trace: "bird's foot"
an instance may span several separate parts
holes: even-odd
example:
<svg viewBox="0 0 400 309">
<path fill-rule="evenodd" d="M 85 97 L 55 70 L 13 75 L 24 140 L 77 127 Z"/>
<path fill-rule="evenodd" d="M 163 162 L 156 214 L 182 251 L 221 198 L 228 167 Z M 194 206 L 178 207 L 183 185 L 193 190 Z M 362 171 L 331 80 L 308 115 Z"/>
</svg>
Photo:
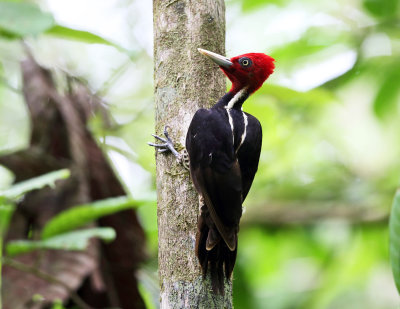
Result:
<svg viewBox="0 0 400 309">
<path fill-rule="evenodd" d="M 165 125 L 163 135 L 164 133 L 165 138 L 159 136 L 154 134 L 151 135 L 163 143 L 158 144 L 148 142 L 148 145 L 155 147 L 159 153 L 170 152 L 180 161 L 181 161 L 181 156 L 178 151 L 174 148 L 174 143 L 169 136 L 167 129 L 170 127 Z"/>
<path fill-rule="evenodd" d="M 177 159 L 178 162 L 182 164 L 185 168 L 189 170 L 189 157 L 187 152 L 186 149 L 183 149 L 182 154 L 177 151 L 174 146 L 174 143 L 169 136 L 167 129 L 170 127 L 165 125 L 163 135 L 164 133 L 165 138 L 154 134 L 151 135 L 163 143 L 158 144 L 148 142 L 148 146 L 149 145 L 156 148 L 159 153 L 171 152 Z"/>
</svg>

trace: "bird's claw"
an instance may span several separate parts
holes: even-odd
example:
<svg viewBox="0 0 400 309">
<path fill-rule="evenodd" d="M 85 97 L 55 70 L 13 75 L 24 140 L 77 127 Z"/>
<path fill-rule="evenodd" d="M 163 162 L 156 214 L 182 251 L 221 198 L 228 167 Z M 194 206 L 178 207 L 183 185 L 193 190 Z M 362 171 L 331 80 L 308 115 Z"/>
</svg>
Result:
<svg viewBox="0 0 400 309">
<path fill-rule="evenodd" d="M 181 161 L 181 156 L 178 152 L 174 147 L 174 143 L 173 142 L 170 138 L 167 129 L 170 126 L 166 126 L 165 125 L 163 135 L 164 133 L 165 138 L 159 136 L 154 134 L 152 134 L 152 136 L 163 143 L 159 144 L 153 143 L 148 142 L 148 145 L 156 148 L 159 153 L 170 152 L 172 152 L 179 161 Z"/>
<path fill-rule="evenodd" d="M 169 142 L 168 141 L 168 140 L 157 135 L 153 134 L 151 134 L 152 136 L 161 141 L 165 143 Z M 164 130 L 164 134 L 165 136 L 165 132 Z"/>
<path fill-rule="evenodd" d="M 159 153 L 164 153 L 162 152 L 170 151 L 169 147 L 168 149 L 168 144 L 166 143 L 161 144 L 157 144 L 149 142 L 148 141 L 148 145 L 156 148 Z"/>
<path fill-rule="evenodd" d="M 153 137 L 162 142 L 160 144 L 148 142 L 148 145 L 156 148 L 156 149 L 159 153 L 172 152 L 177 159 L 178 162 L 182 164 L 185 169 L 190 170 L 189 163 L 190 165 L 189 158 L 188 154 L 186 150 L 187 149 L 184 149 L 182 154 L 181 154 L 174 148 L 174 144 L 170 137 L 169 136 L 168 131 L 167 129 L 171 127 L 167 126 L 167 124 L 164 128 L 163 136 L 164 134 L 165 138 L 159 136 L 154 134 L 152 134 Z"/>
</svg>

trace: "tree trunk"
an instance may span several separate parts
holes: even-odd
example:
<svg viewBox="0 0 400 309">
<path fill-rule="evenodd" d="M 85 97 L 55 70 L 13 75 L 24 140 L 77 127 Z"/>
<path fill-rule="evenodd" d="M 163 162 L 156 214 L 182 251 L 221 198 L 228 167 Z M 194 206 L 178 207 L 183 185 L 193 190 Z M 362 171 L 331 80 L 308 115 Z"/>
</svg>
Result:
<svg viewBox="0 0 400 309">
<path fill-rule="evenodd" d="M 224 54 L 225 31 L 225 9 L 223 0 L 201 0 L 197 1 L 181 0 L 154 0 L 154 52 L 156 123 L 156 133 L 162 134 L 164 125 L 168 125 L 171 138 L 183 145 L 189 124 L 196 110 L 210 107 L 223 95 L 225 88 L 225 79 L 216 66 L 196 50 L 200 47 Z M 197 218 L 199 211 L 198 196 L 191 182 L 189 173 L 170 155 L 156 154 L 157 172 L 159 247 L 159 272 L 161 288 L 161 308 L 232 308 L 231 283 L 226 283 L 224 296 L 212 294 L 209 278 L 203 281 L 198 261 L 194 253 Z"/>
</svg>

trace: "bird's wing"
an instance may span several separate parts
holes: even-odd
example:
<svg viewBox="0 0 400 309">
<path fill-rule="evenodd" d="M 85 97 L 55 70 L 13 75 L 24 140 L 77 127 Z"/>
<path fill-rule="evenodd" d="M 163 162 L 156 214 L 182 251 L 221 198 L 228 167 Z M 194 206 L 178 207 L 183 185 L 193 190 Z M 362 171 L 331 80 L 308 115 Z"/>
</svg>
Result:
<svg viewBox="0 0 400 309">
<path fill-rule="evenodd" d="M 217 172 L 210 167 L 197 169 L 193 171 L 192 177 L 196 178 L 199 185 L 200 192 L 210 213 L 211 218 L 228 247 L 233 251 L 236 247 L 236 235 L 238 231 L 239 222 L 242 212 L 242 196 L 240 170 L 237 160 L 232 166 L 232 168 L 223 174 Z"/>
<path fill-rule="evenodd" d="M 210 213 L 211 218 L 229 249 L 233 251 L 236 247 L 238 226 L 242 212 L 242 183 L 240 167 L 233 150 L 232 141 L 225 137 L 231 135 L 230 127 L 219 127 L 216 133 L 205 129 L 207 124 L 214 128 L 213 121 L 218 121 L 218 124 L 225 123 L 217 119 L 209 119 L 210 114 L 204 110 L 200 110 L 195 115 L 189 128 L 186 142 L 186 146 L 190 157 L 191 173 L 193 181 L 197 190 L 203 197 Z"/>
<path fill-rule="evenodd" d="M 244 201 L 249 191 L 253 181 L 258 168 L 259 160 L 261 151 L 262 141 L 262 130 L 260 122 L 253 116 L 246 113 L 248 120 L 248 126 L 247 130 L 253 134 L 247 134 L 246 138 L 243 144 L 237 154 L 242 175 L 243 201 Z"/>
</svg>

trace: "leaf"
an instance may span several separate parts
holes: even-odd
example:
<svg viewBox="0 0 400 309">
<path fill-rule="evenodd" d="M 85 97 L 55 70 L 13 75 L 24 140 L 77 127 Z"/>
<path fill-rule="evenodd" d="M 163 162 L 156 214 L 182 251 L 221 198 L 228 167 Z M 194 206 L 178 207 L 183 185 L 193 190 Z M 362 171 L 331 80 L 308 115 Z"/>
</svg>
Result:
<svg viewBox="0 0 400 309">
<path fill-rule="evenodd" d="M 364 6 L 368 12 L 378 17 L 389 17 L 395 15 L 396 15 L 398 6 L 398 0 L 364 0 L 363 3 Z"/>
<path fill-rule="evenodd" d="M 63 26 L 59 25 L 55 25 L 46 31 L 45 34 L 64 39 L 78 41 L 91 44 L 102 44 L 112 46 L 120 51 L 125 53 L 132 57 L 135 55 L 132 52 L 113 42 L 95 34 L 87 31 L 78 30 Z"/>
<path fill-rule="evenodd" d="M 400 66 L 395 66 L 391 71 L 387 73 L 385 78 L 376 96 L 373 104 L 373 108 L 376 115 L 380 118 L 382 118 L 387 115 L 394 111 L 396 107 L 397 100 L 396 100 L 399 94 L 398 82 L 400 79 Z"/>
<path fill-rule="evenodd" d="M 54 302 L 51 308 L 52 309 L 66 309 L 63 305 L 63 304 L 61 300 L 58 300 L 54 301 Z"/>
<path fill-rule="evenodd" d="M 14 185 L 10 188 L 6 190 L 0 191 L 0 197 L 2 196 L 12 200 L 14 200 L 20 197 L 28 192 L 36 189 L 40 189 L 48 185 L 50 186 L 54 186 L 55 181 L 68 178 L 70 175 L 69 169 L 61 169 L 63 170 L 54 171 L 34 178 L 24 181 L 18 183 Z"/>
<path fill-rule="evenodd" d="M 279 6 L 283 6 L 289 2 L 288 0 L 270 0 L 267 2 L 264 0 L 248 0 L 244 1 L 240 1 L 240 3 L 242 7 L 243 12 L 251 11 L 255 10 L 260 9 L 269 5 L 269 6 L 274 5 Z"/>
<path fill-rule="evenodd" d="M 83 31 L 70 28 L 58 25 L 54 25 L 54 26 L 46 31 L 46 34 L 54 36 L 65 39 L 80 41 L 82 42 L 94 44 L 103 44 L 108 45 L 115 46 L 115 44 L 97 35 L 87 31 Z"/>
<path fill-rule="evenodd" d="M 21 2 L 0 1 L 0 36 L 21 38 L 26 36 L 37 35 L 52 27 L 54 23 L 54 19 L 51 14 L 41 11 L 39 7 L 33 3 Z"/>
<path fill-rule="evenodd" d="M 157 274 L 153 271 L 144 267 L 140 267 L 142 268 L 136 272 L 136 274 L 138 281 L 138 286 L 139 292 L 145 304 L 145 307 L 149 309 L 154 309 L 159 308 L 158 303 L 159 305 L 159 298 L 160 292 L 157 278 Z"/>
<path fill-rule="evenodd" d="M 389 239 L 390 247 L 389 249 L 393 275 L 396 286 L 400 295 L 400 189 L 398 189 L 395 195 L 392 205 L 389 223 Z"/>
<path fill-rule="evenodd" d="M 127 209 L 134 208 L 143 203 L 154 202 L 153 198 L 142 200 L 136 200 L 126 197 L 118 197 L 116 198 L 112 198 L 99 201 L 74 207 L 61 213 L 50 220 L 43 229 L 42 234 L 42 239 L 46 239 L 52 236 L 80 227 L 97 219 L 103 216 L 115 213 Z"/>
<path fill-rule="evenodd" d="M 9 242 L 6 248 L 8 255 L 13 256 L 33 251 L 39 249 L 66 250 L 83 250 L 87 247 L 89 239 L 96 237 L 108 242 L 114 240 L 116 236 L 114 229 L 110 228 L 92 228 L 90 229 L 80 230 L 62 234 L 49 238 L 45 240 L 35 241 L 22 240 Z"/>
<path fill-rule="evenodd" d="M 15 207 L 13 204 L 7 203 L 6 199 L 1 197 L 0 198 L 0 238 L 4 238 L 3 237 L 7 230 L 13 211 L 14 213 Z"/>
<path fill-rule="evenodd" d="M 292 41 L 285 44 L 273 47 L 268 52 L 272 57 L 276 59 L 276 65 L 278 69 L 283 67 L 287 70 L 291 70 L 299 66 L 317 61 L 323 61 L 328 56 L 333 56 L 341 49 L 340 44 L 342 44 L 348 40 L 347 33 L 333 29 L 331 26 L 319 27 L 314 26 L 307 29 L 298 40 Z"/>
</svg>

